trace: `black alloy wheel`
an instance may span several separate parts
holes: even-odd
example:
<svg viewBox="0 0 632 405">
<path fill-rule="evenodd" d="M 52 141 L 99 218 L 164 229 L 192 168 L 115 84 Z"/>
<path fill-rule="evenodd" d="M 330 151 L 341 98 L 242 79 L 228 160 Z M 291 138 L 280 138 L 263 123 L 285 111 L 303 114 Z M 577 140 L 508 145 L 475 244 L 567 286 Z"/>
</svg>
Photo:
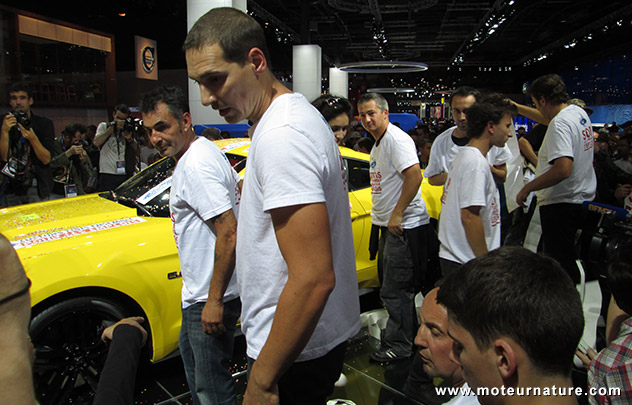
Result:
<svg viewBox="0 0 632 405">
<path fill-rule="evenodd" d="M 36 395 L 41 404 L 91 404 L 95 395 L 100 373 L 107 357 L 107 346 L 101 341 L 101 334 L 105 327 L 127 316 L 125 310 L 119 305 L 107 299 L 92 297 L 79 297 L 60 302 L 37 314 L 31 321 L 30 332 L 36 355 L 33 370 Z"/>
</svg>

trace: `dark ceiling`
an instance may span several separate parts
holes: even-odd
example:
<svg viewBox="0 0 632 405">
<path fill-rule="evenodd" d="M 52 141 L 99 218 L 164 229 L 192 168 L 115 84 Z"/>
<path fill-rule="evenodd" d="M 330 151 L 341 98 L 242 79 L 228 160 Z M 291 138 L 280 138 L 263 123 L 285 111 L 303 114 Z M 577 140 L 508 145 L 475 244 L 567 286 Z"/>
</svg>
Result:
<svg viewBox="0 0 632 405">
<path fill-rule="evenodd" d="M 632 3 L 628 0 L 597 1 L 577 0 L 322 0 L 312 1 L 290 0 L 249 0 L 248 11 L 263 24 L 267 34 L 275 70 L 291 74 L 291 45 L 309 43 L 322 45 L 324 65 L 372 60 L 419 61 L 428 64 L 430 69 L 421 76 L 435 85 L 440 82 L 449 87 L 462 80 L 463 75 L 480 84 L 482 72 L 494 72 L 482 86 L 509 80 L 514 88 L 515 82 L 544 72 L 570 68 L 575 65 L 628 52 L 632 47 Z M 133 35 L 141 35 L 158 41 L 159 65 L 161 69 L 177 69 L 186 67 L 180 47 L 186 35 L 186 0 L 125 0 L 86 2 L 77 0 L 40 2 L 4 1 L 7 5 L 111 33 L 116 34 L 117 70 L 133 70 Z"/>
</svg>

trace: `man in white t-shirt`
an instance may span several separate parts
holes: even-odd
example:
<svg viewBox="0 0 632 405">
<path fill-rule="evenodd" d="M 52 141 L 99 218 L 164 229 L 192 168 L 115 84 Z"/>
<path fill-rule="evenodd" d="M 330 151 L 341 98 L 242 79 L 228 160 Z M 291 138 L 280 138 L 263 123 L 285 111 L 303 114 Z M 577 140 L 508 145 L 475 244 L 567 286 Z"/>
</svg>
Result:
<svg viewBox="0 0 632 405">
<path fill-rule="evenodd" d="M 579 272 L 575 263 L 577 256 L 575 245 L 576 232 L 584 221 L 586 215 L 582 208 L 582 202 L 594 200 L 596 189 L 596 176 L 593 168 L 594 138 L 590 120 L 586 112 L 579 106 L 566 104 L 569 97 L 564 83 L 559 75 L 551 74 L 536 79 L 528 90 L 538 111 L 550 122 L 538 154 L 538 164 L 536 168 L 536 178 L 524 186 L 517 195 L 516 200 L 519 205 L 524 206 L 529 192 L 536 191 L 540 213 L 544 253 L 556 259 L 575 281 L 579 283 Z"/>
<path fill-rule="evenodd" d="M 370 154 L 370 173 L 372 200 L 372 215 L 373 233 L 379 227 L 381 233 L 379 245 L 378 259 L 382 264 L 383 274 L 381 282 L 380 296 L 389 315 L 386 327 L 382 336 L 382 347 L 376 352 L 369 354 L 372 360 L 383 362 L 408 358 L 412 354 L 416 319 L 414 297 L 420 286 L 419 280 L 423 279 L 427 265 L 427 241 L 429 218 L 420 188 L 422 178 L 414 142 L 411 137 L 397 127 L 389 123 L 387 101 L 379 93 L 367 93 L 358 100 L 358 110 L 363 126 L 376 140 Z"/>
<path fill-rule="evenodd" d="M 246 337 L 249 362 L 249 380 L 243 404 L 284 403 L 325 403 L 341 373 L 347 340 L 360 330 L 358 286 L 345 170 L 335 138 L 326 121 L 304 97 L 287 89 L 272 74 L 263 30 L 256 20 L 235 8 L 214 8 L 200 18 L 189 32 L 184 46 L 189 76 L 199 83 L 202 104 L 209 105 L 231 124 L 247 119 L 254 123 L 243 188 L 238 229 L 236 270 L 242 306 L 241 327 Z"/>
<path fill-rule="evenodd" d="M 206 138 L 197 138 L 193 130 L 188 100 L 180 88 L 171 86 L 161 86 L 143 95 L 140 104 L 144 124 L 151 142 L 162 156 L 172 157 L 177 162 L 172 176 L 169 203 L 174 236 L 179 255 L 182 278 L 182 322 L 179 344 L 188 384 L 195 404 L 235 404 L 235 387 L 229 367 L 233 351 L 233 338 L 241 307 L 235 278 L 233 274 L 235 262 L 236 228 L 240 194 L 240 179 L 220 149 Z"/>
<path fill-rule="evenodd" d="M 429 378 L 441 378 L 443 387 L 460 387 L 459 393 L 446 403 L 450 405 L 479 405 L 476 395 L 469 395 L 469 388 L 463 377 L 463 371 L 461 366 L 451 360 L 451 355 L 453 348 L 453 340 L 448 333 L 448 314 L 447 309 L 436 301 L 437 293 L 440 288 L 435 288 L 426 294 L 420 309 L 420 325 L 414 342 L 420 349 L 419 354 L 423 363 L 423 370 Z"/>
<path fill-rule="evenodd" d="M 468 144 L 469 140 L 467 133 L 467 119 L 465 110 L 473 105 L 481 96 L 477 89 L 470 87 L 464 86 L 456 89 L 452 95 L 451 102 L 452 114 L 456 125 L 440 134 L 433 142 L 430 154 L 430 159 L 424 171 L 424 175 L 431 185 L 441 186 L 445 184 L 450 167 L 457 154 Z M 493 146 L 487 156 L 492 173 L 496 182 L 501 183 L 505 182 L 507 172 L 506 163 L 513 157 L 507 146 L 500 147 Z"/>
<path fill-rule="evenodd" d="M 467 132 L 470 138 L 468 145 L 462 149 L 454 160 L 447 178 L 442 197 L 442 209 L 439 223 L 440 259 L 442 272 L 445 277 L 455 271 L 463 264 L 472 259 L 500 246 L 500 209 L 499 194 L 486 157 L 492 146 L 503 147 L 508 139 L 513 134 L 512 117 L 517 111 L 515 106 L 495 93 L 478 102 L 466 110 L 468 115 Z"/>
<path fill-rule="evenodd" d="M 100 148 L 99 169 L 99 176 L 98 191 L 104 191 L 113 190 L 129 178 L 126 169 L 126 148 L 131 146 L 137 153 L 138 147 L 130 131 L 124 131 L 125 125 L 130 113 L 129 107 L 123 103 L 114 107 L 113 117 L 113 121 L 100 123 L 97 129 L 93 144 Z"/>
</svg>

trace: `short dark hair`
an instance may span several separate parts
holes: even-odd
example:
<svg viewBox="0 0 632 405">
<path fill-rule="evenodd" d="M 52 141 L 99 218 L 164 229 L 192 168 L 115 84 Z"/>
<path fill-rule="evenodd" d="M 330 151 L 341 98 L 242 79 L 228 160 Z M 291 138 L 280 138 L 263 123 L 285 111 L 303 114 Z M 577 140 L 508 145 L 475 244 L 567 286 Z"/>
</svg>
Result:
<svg viewBox="0 0 632 405">
<path fill-rule="evenodd" d="M 362 137 L 357 141 L 358 148 L 363 147 L 368 150 L 370 151 L 372 148 L 375 142 L 373 138 L 371 137 Z"/>
<path fill-rule="evenodd" d="M 552 375 L 569 375 L 576 349 L 582 335 L 584 323 L 581 300 L 570 277 L 555 260 L 531 252 L 521 247 L 502 247 L 468 262 L 456 272 L 446 277 L 438 294 L 437 301 L 447 307 L 451 319 L 469 332 L 480 351 L 487 350 L 497 338 L 505 336 L 514 340 L 525 350 L 531 362 L 540 372 Z"/>
<path fill-rule="evenodd" d="M 130 110 L 128 106 L 125 104 L 120 104 L 114 107 L 114 113 L 119 112 L 121 112 L 128 115 L 130 114 Z"/>
<path fill-rule="evenodd" d="M 312 101 L 312 105 L 322 114 L 326 121 L 329 121 L 337 117 L 342 114 L 346 114 L 351 121 L 352 113 L 352 105 L 346 98 L 342 97 L 334 96 L 330 94 L 324 94 Z"/>
<path fill-rule="evenodd" d="M 385 111 L 389 109 L 388 107 L 388 103 L 384 97 L 380 93 L 370 92 L 362 95 L 358 101 L 358 105 L 364 104 L 370 102 L 368 101 L 374 100 L 377 106 L 381 111 Z"/>
<path fill-rule="evenodd" d="M 454 91 L 451 95 L 450 106 L 455 96 L 463 97 L 474 96 L 476 100 L 480 100 L 481 94 L 476 88 L 468 86 L 461 86 L 454 90 Z"/>
<path fill-rule="evenodd" d="M 608 274 L 607 281 L 613 297 L 618 306 L 628 315 L 632 315 L 632 294 L 629 293 L 632 289 L 632 242 L 627 242 L 618 246 L 615 251 L 608 269 Z"/>
<path fill-rule="evenodd" d="M 218 44 L 223 52 L 223 57 L 226 61 L 237 63 L 243 66 L 251 49 L 256 47 L 262 51 L 269 65 L 271 65 L 271 58 L 266 44 L 265 35 L 261 26 L 256 20 L 247 14 L 237 9 L 229 7 L 221 7 L 212 9 L 198 19 L 189 32 L 183 45 L 184 52 L 190 49 L 199 50 L 208 45 Z"/>
<path fill-rule="evenodd" d="M 569 95 L 565 84 L 560 76 L 556 74 L 549 74 L 537 78 L 532 84 L 527 91 L 528 95 L 538 100 L 543 97 L 547 102 L 556 105 L 568 102 Z"/>
<path fill-rule="evenodd" d="M 13 83 L 9 88 L 9 94 L 13 92 L 18 92 L 23 91 L 27 93 L 27 97 L 29 98 L 33 97 L 31 87 L 25 82 L 20 81 L 20 82 Z"/>
<path fill-rule="evenodd" d="M 218 140 L 223 139 L 222 135 L 220 130 L 214 127 L 206 127 L 200 135 L 210 140 Z"/>
<path fill-rule="evenodd" d="M 513 117 L 517 114 L 517 107 L 500 94 L 492 93 L 481 99 L 465 110 L 467 117 L 467 133 L 470 138 L 477 138 L 481 136 L 487 125 L 490 121 L 497 125 L 503 117 L 508 114 Z"/>
<path fill-rule="evenodd" d="M 62 132 L 62 135 L 65 136 L 72 138 L 76 133 L 77 132 L 84 134 L 86 133 L 86 126 L 83 124 L 75 122 L 74 122 L 67 125 L 66 126 Z"/>
<path fill-rule="evenodd" d="M 142 95 L 139 104 L 139 109 L 142 114 L 146 114 L 155 110 L 159 102 L 166 104 L 171 114 L 176 120 L 180 121 L 184 113 L 189 113 L 189 105 L 188 100 L 183 91 L 180 87 L 163 85 L 155 88 L 152 90 Z"/>
</svg>

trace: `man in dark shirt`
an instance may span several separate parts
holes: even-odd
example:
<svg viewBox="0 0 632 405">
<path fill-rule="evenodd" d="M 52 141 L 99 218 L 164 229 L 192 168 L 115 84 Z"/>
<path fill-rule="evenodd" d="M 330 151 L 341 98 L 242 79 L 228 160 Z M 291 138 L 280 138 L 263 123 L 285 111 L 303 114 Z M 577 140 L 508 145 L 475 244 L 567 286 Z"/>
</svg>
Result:
<svg viewBox="0 0 632 405">
<path fill-rule="evenodd" d="M 3 181 L 7 181 L 6 190 L 6 206 L 12 206 L 45 200 L 49 198 L 53 183 L 52 171 L 49 165 L 55 136 L 53 123 L 50 119 L 33 114 L 31 110 L 33 99 L 30 87 L 21 81 L 12 85 L 9 90 L 9 103 L 13 111 L 4 116 L 0 137 L 0 158 L 2 165 Z M 30 120 L 30 125 L 28 129 L 23 125 Z"/>
</svg>

